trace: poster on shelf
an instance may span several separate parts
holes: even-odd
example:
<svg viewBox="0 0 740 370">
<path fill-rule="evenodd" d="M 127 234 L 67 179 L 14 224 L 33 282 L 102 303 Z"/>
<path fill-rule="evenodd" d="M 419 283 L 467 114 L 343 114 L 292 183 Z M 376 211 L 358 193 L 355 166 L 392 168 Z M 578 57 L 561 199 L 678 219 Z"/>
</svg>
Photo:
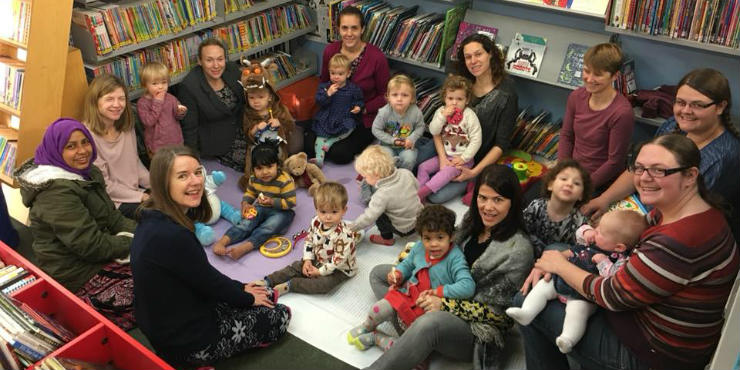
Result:
<svg viewBox="0 0 740 370">
<path fill-rule="evenodd" d="M 540 69 L 546 48 L 547 39 L 539 36 L 516 33 L 509 47 L 505 65 L 507 70 L 512 73 L 534 77 L 537 77 Z"/>
<path fill-rule="evenodd" d="M 568 46 L 558 77 L 558 83 L 560 83 L 572 86 L 579 87 L 583 85 L 582 75 L 583 61 L 584 56 L 588 48 L 588 46 L 572 43 L 568 45 Z"/>
</svg>

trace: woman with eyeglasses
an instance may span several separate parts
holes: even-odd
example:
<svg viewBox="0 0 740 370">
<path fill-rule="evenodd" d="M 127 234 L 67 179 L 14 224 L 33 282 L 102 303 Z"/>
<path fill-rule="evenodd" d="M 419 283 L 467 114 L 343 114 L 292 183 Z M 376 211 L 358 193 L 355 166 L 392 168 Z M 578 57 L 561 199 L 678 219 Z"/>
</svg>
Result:
<svg viewBox="0 0 740 370">
<path fill-rule="evenodd" d="M 545 251 L 533 269 L 560 276 L 568 285 L 603 308 L 590 318 L 585 335 L 569 354 L 585 369 L 702 369 L 709 362 L 718 342 L 723 324 L 723 311 L 740 264 L 740 257 L 728 223 L 704 184 L 700 168 L 700 152 L 694 142 L 682 135 L 669 134 L 657 137 L 642 145 L 628 173 L 643 202 L 654 208 L 647 216 L 650 227 L 644 232 L 628 261 L 612 277 L 602 277 L 586 272 L 570 262 L 557 251 Z M 519 327 L 524 339 L 527 369 L 568 369 L 568 361 L 555 344 L 565 313 L 565 305 L 553 299 L 530 325 Z M 524 295 L 535 282 L 531 273 L 521 291 Z M 519 294 L 514 298 L 514 306 L 523 303 L 523 294 Z"/>
<path fill-rule="evenodd" d="M 264 347 L 276 341 L 286 333 L 291 316 L 289 307 L 275 303 L 277 296 L 264 287 L 240 282 L 223 275 L 209 263 L 204 250 L 194 233 L 194 222 L 207 220 L 212 213 L 204 191 L 205 171 L 193 150 L 183 146 L 161 148 L 153 157 L 150 170 L 152 189 L 151 197 L 143 203 L 139 222 L 131 248 L 131 269 L 133 273 L 133 289 L 136 296 L 135 311 L 139 326 L 159 355 L 174 365 L 209 365 L 249 349 Z"/>
<path fill-rule="evenodd" d="M 702 154 L 699 169 L 708 189 L 722 196 L 727 204 L 731 206 L 730 224 L 736 237 L 740 236 L 740 190 L 740 177 L 736 171 L 740 166 L 740 133 L 730 120 L 731 94 L 728 80 L 719 71 L 709 68 L 692 70 L 679 81 L 674 107 L 674 118 L 668 120 L 656 131 L 656 136 L 668 133 L 678 133 L 684 135 L 696 144 Z M 592 214 L 593 219 L 599 218 L 612 202 L 622 199 L 636 190 L 632 180 L 632 175 L 625 171 L 612 185 L 599 196 L 582 207 L 583 214 Z"/>
</svg>

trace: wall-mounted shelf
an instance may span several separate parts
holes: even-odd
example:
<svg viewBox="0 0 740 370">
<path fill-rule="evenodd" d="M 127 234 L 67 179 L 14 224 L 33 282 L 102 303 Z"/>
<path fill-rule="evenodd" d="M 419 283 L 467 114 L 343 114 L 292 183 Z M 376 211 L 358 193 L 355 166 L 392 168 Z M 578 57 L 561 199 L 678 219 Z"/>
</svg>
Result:
<svg viewBox="0 0 740 370">
<path fill-rule="evenodd" d="M 623 35 L 647 39 L 681 46 L 685 47 L 705 50 L 717 53 L 733 55 L 734 56 L 740 56 L 740 48 L 733 48 L 716 44 L 706 43 L 678 38 L 673 38 L 662 35 L 653 35 L 646 33 L 636 32 L 610 26 L 605 26 L 606 31 Z"/>
<path fill-rule="evenodd" d="M 264 2 L 255 2 L 253 5 L 246 9 L 230 13 L 225 15 L 223 23 L 224 23 L 239 19 L 247 16 L 270 8 L 288 3 L 293 0 L 271 0 Z"/>
<path fill-rule="evenodd" d="M 604 20 L 602 19 L 606 18 L 604 13 L 599 13 L 580 10 L 569 8 L 564 8 L 557 6 L 551 5 L 547 5 L 541 2 L 534 2 L 526 0 L 494 0 L 498 2 L 521 6 L 525 7 L 536 8 L 563 13 L 566 13 L 570 15 L 575 15 L 579 16 L 595 18 Z M 585 0 L 588 1 L 595 1 L 593 0 Z"/>
<path fill-rule="evenodd" d="M 231 53 L 227 56 L 229 61 L 236 61 L 241 57 L 245 55 L 251 55 L 255 54 L 272 47 L 286 42 L 306 34 L 312 31 L 315 25 L 313 23 L 302 29 L 289 33 L 266 43 L 255 46 L 243 52 Z"/>
<path fill-rule="evenodd" d="M 24 44 L 17 41 L 2 37 L 0 37 L 0 44 L 4 44 L 20 48 L 27 49 L 27 45 Z"/>
</svg>

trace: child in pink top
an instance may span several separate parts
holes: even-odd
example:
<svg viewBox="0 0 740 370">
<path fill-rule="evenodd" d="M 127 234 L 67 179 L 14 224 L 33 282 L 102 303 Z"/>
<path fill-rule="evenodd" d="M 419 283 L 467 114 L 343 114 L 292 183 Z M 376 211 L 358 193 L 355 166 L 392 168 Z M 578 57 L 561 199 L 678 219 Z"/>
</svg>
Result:
<svg viewBox="0 0 740 370">
<path fill-rule="evenodd" d="M 188 108 L 184 106 L 171 94 L 167 93 L 168 86 L 169 72 L 164 64 L 157 62 L 149 62 L 142 69 L 140 78 L 142 84 L 146 89 L 146 94 L 137 101 L 137 108 L 139 117 L 144 126 L 144 136 L 146 147 L 151 157 L 159 148 L 172 145 L 183 145 L 183 139 L 182 130 L 179 122 L 185 115 Z"/>
</svg>

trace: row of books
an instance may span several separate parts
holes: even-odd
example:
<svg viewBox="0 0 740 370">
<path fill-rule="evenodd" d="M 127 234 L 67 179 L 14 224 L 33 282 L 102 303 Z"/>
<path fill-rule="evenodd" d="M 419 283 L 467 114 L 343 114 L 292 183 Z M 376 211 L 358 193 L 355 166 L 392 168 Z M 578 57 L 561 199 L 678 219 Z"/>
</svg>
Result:
<svg viewBox="0 0 740 370">
<path fill-rule="evenodd" d="M 245 10 L 255 4 L 253 0 L 224 0 L 224 6 L 225 14 L 228 14 L 240 11 Z"/>
<path fill-rule="evenodd" d="M 0 3 L 0 12 L 5 15 L 4 22 L 9 22 L 0 28 L 0 37 L 6 38 L 22 44 L 27 44 L 30 25 L 31 7 L 31 1 L 11 0 Z"/>
<path fill-rule="evenodd" d="M 611 26 L 654 35 L 659 35 L 711 44 L 716 44 L 736 48 L 740 46 L 739 40 L 740 32 L 740 0 L 611 0 L 607 9 L 606 23 Z"/>
<path fill-rule="evenodd" d="M 608 0 L 517 0 L 517 2 L 534 3 L 532 4 L 546 5 L 579 11 L 596 15 L 604 15 Z"/>
<path fill-rule="evenodd" d="M 31 272 L 21 267 L 13 265 L 6 265 L 0 269 L 0 292 L 7 295 L 12 293 L 36 280 L 36 276 L 32 275 Z"/>
<path fill-rule="evenodd" d="M 433 117 L 434 112 L 443 104 L 440 94 L 440 90 L 441 86 L 437 80 L 429 77 L 422 78 L 412 77 L 416 88 L 417 105 L 420 109 L 424 118 L 424 122 L 430 122 Z"/>
<path fill-rule="evenodd" d="M 559 137 L 561 126 L 561 121 L 552 122 L 550 118 L 550 113 L 546 111 L 542 111 L 538 113 L 532 113 L 529 107 L 522 110 L 518 116 L 514 130 L 511 137 L 511 143 L 512 147 L 522 150 L 531 154 L 539 155 L 549 160 L 553 160 L 557 158 L 557 152 Z"/>
<path fill-rule="evenodd" d="M 21 102 L 23 81 L 25 73 L 25 67 L 23 64 L 8 58 L 0 57 L 0 103 L 10 107 L 16 110 L 20 110 Z"/>
<path fill-rule="evenodd" d="M 147 1 L 124 5 L 100 3 L 89 4 L 84 8 L 74 8 L 72 18 L 73 23 L 86 29 L 90 32 L 98 55 L 104 55 L 124 46 L 152 39 L 163 35 L 176 33 L 187 27 L 211 20 L 216 17 L 216 0 L 148 0 Z"/>
<path fill-rule="evenodd" d="M 556 82 L 576 87 L 583 86 L 582 72 L 584 56 L 589 47 L 571 42 L 568 47 Z M 637 91 L 634 59 L 629 57 L 625 57 L 614 84 L 616 90 L 626 96 L 634 93 Z"/>
<path fill-rule="evenodd" d="M 17 141 L 9 141 L 4 137 L 0 135 L 0 171 L 5 175 L 12 178 L 12 173 L 14 169 L 16 161 Z"/>
</svg>

